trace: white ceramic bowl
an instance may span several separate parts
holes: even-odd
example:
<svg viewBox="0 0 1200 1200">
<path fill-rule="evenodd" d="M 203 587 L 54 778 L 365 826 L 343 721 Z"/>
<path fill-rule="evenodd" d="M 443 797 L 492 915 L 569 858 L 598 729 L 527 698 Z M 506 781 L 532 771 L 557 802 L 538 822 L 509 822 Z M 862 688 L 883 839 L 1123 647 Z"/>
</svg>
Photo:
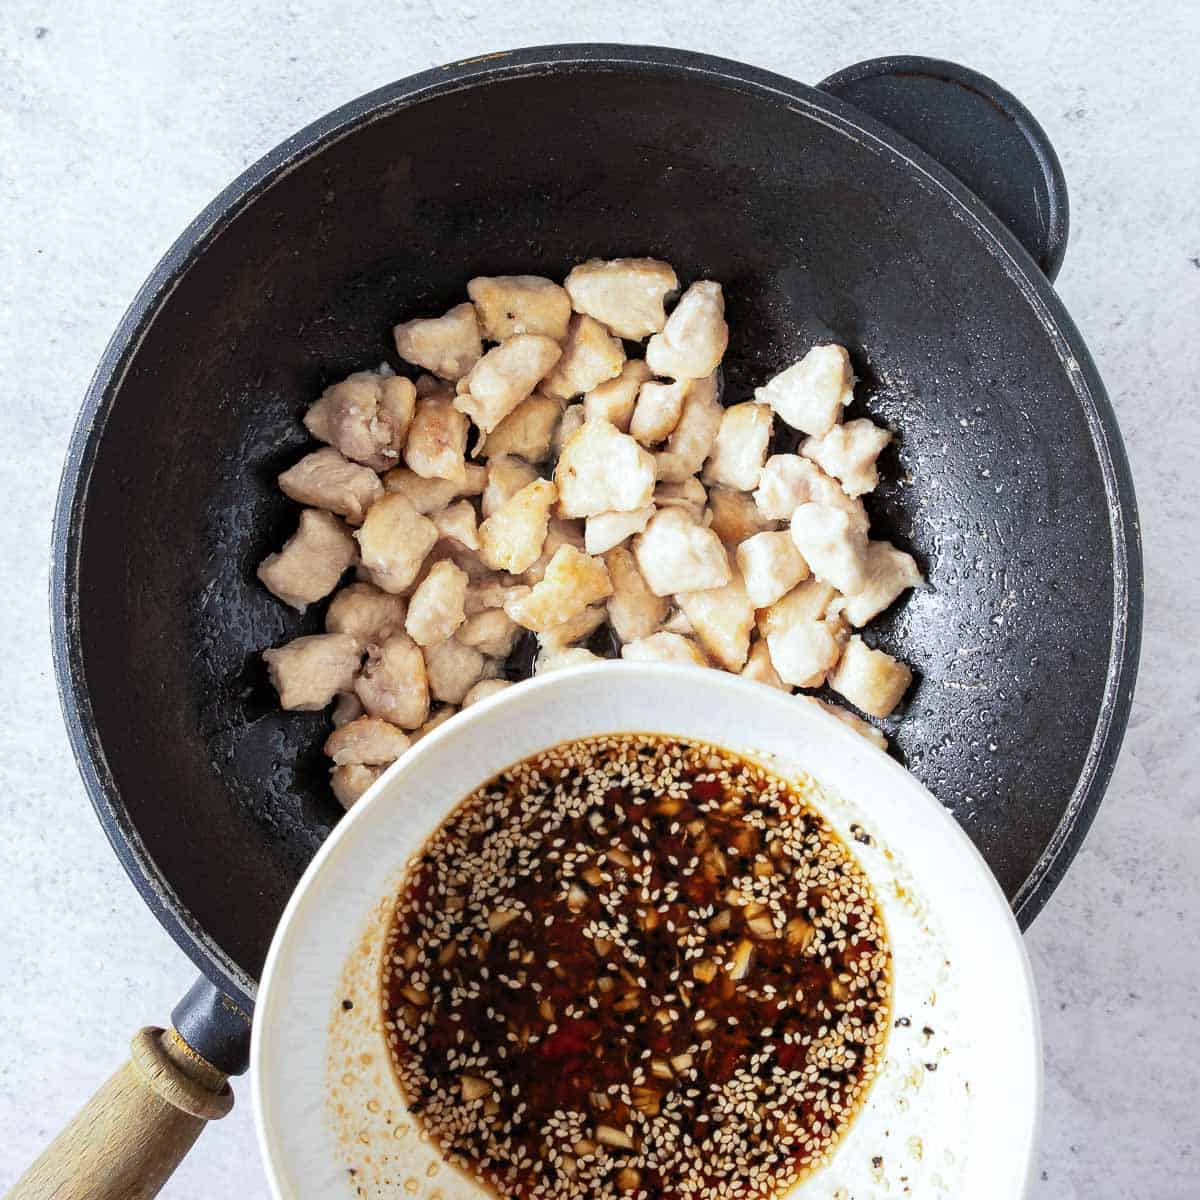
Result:
<svg viewBox="0 0 1200 1200">
<path fill-rule="evenodd" d="M 254 1024 L 252 1080 L 259 1138 L 273 1190 L 288 1200 L 367 1196 L 444 1200 L 489 1195 L 467 1176 L 444 1163 L 408 1113 L 390 1068 L 381 1025 L 377 966 L 392 899 L 405 863 L 459 800 L 511 763 L 568 739 L 610 732 L 651 732 L 706 740 L 767 763 L 783 774 L 802 769 L 822 784 L 824 815 L 844 838 L 874 883 L 894 952 L 893 1024 L 881 1073 L 830 1165 L 790 1191 L 794 1200 L 882 1200 L 886 1197 L 1016 1200 L 1027 1193 L 1040 1115 L 1041 1053 L 1032 980 L 1020 935 L 1004 897 L 978 852 L 942 806 L 902 767 L 837 720 L 778 691 L 722 673 L 678 667 L 613 663 L 550 673 L 481 703 L 425 738 L 389 770 L 338 826 L 305 873 L 284 914 L 266 963 Z M 866 831 L 870 842 L 852 841 L 852 823 Z"/>
</svg>

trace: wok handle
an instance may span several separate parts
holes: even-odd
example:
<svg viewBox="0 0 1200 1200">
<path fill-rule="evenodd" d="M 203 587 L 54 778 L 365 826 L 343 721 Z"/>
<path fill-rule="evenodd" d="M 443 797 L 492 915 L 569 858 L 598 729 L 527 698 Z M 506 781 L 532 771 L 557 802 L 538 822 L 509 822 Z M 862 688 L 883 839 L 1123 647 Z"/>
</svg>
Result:
<svg viewBox="0 0 1200 1200">
<path fill-rule="evenodd" d="M 979 197 L 1012 232 L 1051 281 L 1057 276 L 1065 252 L 1069 225 L 1068 193 L 1060 162 L 1044 130 L 1025 106 L 991 79 L 955 63 L 916 56 L 893 56 L 862 62 L 835 73 L 820 83 L 821 89 L 865 112 L 927 152 Z"/>
</svg>

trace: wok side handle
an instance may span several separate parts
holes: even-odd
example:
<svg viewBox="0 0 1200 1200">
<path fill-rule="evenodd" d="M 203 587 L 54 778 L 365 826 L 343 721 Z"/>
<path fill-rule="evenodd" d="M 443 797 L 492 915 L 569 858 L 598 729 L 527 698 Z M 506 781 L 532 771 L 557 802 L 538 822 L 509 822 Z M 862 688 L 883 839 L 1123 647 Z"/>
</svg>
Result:
<svg viewBox="0 0 1200 1200">
<path fill-rule="evenodd" d="M 821 89 L 863 111 L 926 151 L 979 197 L 1018 239 L 1050 280 L 1057 276 L 1065 253 L 1069 228 L 1069 205 L 1066 184 L 1059 159 L 1040 124 L 1020 101 L 990 78 L 955 63 L 917 56 L 894 56 L 865 61 L 841 70 L 820 83 Z"/>
<path fill-rule="evenodd" d="M 195 985 L 173 1015 L 176 1028 L 145 1027 L 132 1038 L 130 1058 L 103 1084 L 11 1189 L 6 1200 L 145 1200 L 156 1195 L 190 1149 L 208 1122 L 226 1116 L 235 1102 L 226 1070 L 210 1061 L 181 1035 L 178 1026 L 199 1031 L 204 1007 L 212 1008 L 215 996 L 238 1008 L 205 980 Z M 237 1047 L 229 1035 L 231 1027 L 213 1032 L 208 1039 L 225 1046 L 225 1067 L 238 1067 Z M 249 1044 L 248 1019 L 244 1013 L 240 1071 L 245 1069 L 245 1050 Z"/>
</svg>

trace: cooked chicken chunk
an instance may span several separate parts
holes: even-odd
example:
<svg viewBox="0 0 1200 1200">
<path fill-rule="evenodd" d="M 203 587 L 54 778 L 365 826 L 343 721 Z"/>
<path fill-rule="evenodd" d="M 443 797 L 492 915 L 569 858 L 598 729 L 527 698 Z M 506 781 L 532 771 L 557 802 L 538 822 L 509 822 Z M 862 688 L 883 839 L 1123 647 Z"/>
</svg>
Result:
<svg viewBox="0 0 1200 1200">
<path fill-rule="evenodd" d="M 707 491 L 697 478 L 691 477 L 681 482 L 662 482 L 657 485 L 654 492 L 654 502 L 659 508 L 676 507 L 684 509 L 698 522 L 702 521 L 708 498 Z"/>
<path fill-rule="evenodd" d="M 556 486 L 550 480 L 538 479 L 524 487 L 487 518 L 479 528 L 481 558 L 492 569 L 518 574 L 530 567 L 542 552 L 548 526 L 550 510 L 558 495 Z"/>
<path fill-rule="evenodd" d="M 720 427 L 724 411 L 717 397 L 717 382 L 715 376 L 709 376 L 694 382 L 688 390 L 678 423 L 668 439 L 666 448 L 656 454 L 657 476 L 660 482 L 683 483 L 698 472 L 711 452 Z"/>
<path fill-rule="evenodd" d="M 790 527 L 793 540 L 815 576 L 831 584 L 845 595 L 863 591 L 867 580 L 867 531 L 843 510 L 819 504 L 809 503 L 800 505 L 793 514 Z"/>
<path fill-rule="evenodd" d="M 520 625 L 536 632 L 544 632 L 576 615 L 592 604 L 610 595 L 613 588 L 603 561 L 584 554 L 568 544 L 558 549 L 546 569 L 544 578 L 534 586 L 529 595 L 509 602 L 504 610 Z"/>
<path fill-rule="evenodd" d="M 332 732 L 324 744 L 324 753 L 338 765 L 358 764 L 386 766 L 398 759 L 409 747 L 410 739 L 402 730 L 384 720 L 363 716 Z"/>
<path fill-rule="evenodd" d="M 442 395 L 435 394 L 419 398 L 405 445 L 404 461 L 411 470 L 422 477 L 448 480 L 464 491 L 469 486 L 465 458 L 469 427 L 469 419 Z"/>
<path fill-rule="evenodd" d="M 383 590 L 394 593 L 402 593 L 415 581 L 427 555 L 438 539 L 438 531 L 433 522 L 419 513 L 403 493 L 389 493 L 373 505 L 355 536 L 359 544 L 363 564 L 371 571 L 373 581 Z"/>
<path fill-rule="evenodd" d="M 583 405 L 583 413 L 586 420 L 603 419 L 614 425 L 622 432 L 628 432 L 640 389 L 652 376 L 643 359 L 630 359 L 624 364 L 619 375 L 598 385 L 585 394 Z"/>
<path fill-rule="evenodd" d="M 829 614 L 837 596 L 835 589 L 823 582 L 811 578 L 798 585 L 778 601 L 757 612 L 757 624 L 760 636 L 765 639 L 771 634 L 788 628 L 795 624 L 822 620 Z"/>
<path fill-rule="evenodd" d="M 830 687 L 867 714 L 880 718 L 886 717 L 895 709 L 912 682 L 912 673 L 907 665 L 883 651 L 871 648 L 857 634 L 851 637 L 839 663 L 828 679 Z"/>
<path fill-rule="evenodd" d="M 651 380 L 643 384 L 639 392 L 629 428 L 630 434 L 645 446 L 651 446 L 663 441 L 675 430 L 682 414 L 684 402 L 692 382 L 685 380 L 669 383 Z"/>
<path fill-rule="evenodd" d="M 559 401 L 535 393 L 522 402 L 500 422 L 487 437 L 482 451 L 476 451 L 477 456 L 517 455 L 532 463 L 543 462 L 550 454 L 557 429 L 562 417 L 562 407 Z"/>
<path fill-rule="evenodd" d="M 669 508 L 658 511 L 641 534 L 634 539 L 633 550 L 639 570 L 653 592 L 660 596 L 722 587 L 729 582 L 731 575 L 727 554 L 717 535 L 694 522 L 683 509 Z"/>
<path fill-rule="evenodd" d="M 383 477 L 384 488 L 389 492 L 400 492 L 407 496 L 419 513 L 425 515 L 444 509 L 459 497 L 481 495 L 487 481 L 487 468 L 480 464 L 466 462 L 463 481 L 457 481 L 433 477 L 425 478 L 406 467 L 394 468 Z"/>
<path fill-rule="evenodd" d="M 493 609 L 502 608 L 511 599 L 516 599 L 529 593 L 530 587 L 522 584 L 507 576 L 492 575 L 487 578 L 473 582 L 469 585 L 465 605 L 465 610 L 468 616 Z"/>
<path fill-rule="evenodd" d="M 339 590 L 331 601 L 326 613 L 325 628 L 328 633 L 345 633 L 355 638 L 359 645 L 365 647 L 368 643 L 381 641 L 392 633 L 403 630 L 407 609 L 406 601 L 402 597 L 390 594 L 368 583 L 355 582 Z"/>
<path fill-rule="evenodd" d="M 474 507 L 469 500 L 463 499 L 440 511 L 433 512 L 430 516 L 441 538 L 450 540 L 467 549 L 477 552 L 480 548 L 477 526 L 477 515 Z"/>
<path fill-rule="evenodd" d="M 701 281 L 691 285 L 684 293 L 668 318 L 662 331 L 651 338 L 646 349 L 646 362 L 655 375 L 676 379 L 699 379 L 711 374 L 721 361 L 728 344 L 728 327 L 724 319 L 724 303 L 721 285 L 711 281 Z"/>
<path fill-rule="evenodd" d="M 340 728 L 364 715 L 364 710 L 357 696 L 352 692 L 342 692 L 337 695 L 331 717 L 332 723 L 335 729 Z"/>
<path fill-rule="evenodd" d="M 571 301 L 565 289 L 548 278 L 528 275 L 477 277 L 467 283 L 467 292 L 474 303 L 484 337 L 500 343 L 520 334 L 534 334 L 549 337 L 561 342 L 566 338 L 571 312 Z"/>
<path fill-rule="evenodd" d="M 662 630 L 690 637 L 694 636 L 696 631 L 686 613 L 681 609 L 675 609 L 662 624 Z"/>
<path fill-rule="evenodd" d="M 704 653 L 695 642 L 686 637 L 671 632 L 659 632 L 650 636 L 628 642 L 622 648 L 622 658 L 627 661 L 672 663 L 702 667 L 710 666 Z"/>
<path fill-rule="evenodd" d="M 626 512 L 612 512 L 593 515 L 586 518 L 585 537 L 585 549 L 588 554 L 599 555 L 604 553 L 636 533 L 641 532 L 654 514 L 655 506 L 651 504 L 644 507 Z"/>
<path fill-rule="evenodd" d="M 885 541 L 869 541 L 866 553 L 866 582 L 860 590 L 845 597 L 842 609 L 850 623 L 857 628 L 862 627 L 891 605 L 904 590 L 922 586 L 924 579 L 915 561 L 911 556 Z"/>
<path fill-rule="evenodd" d="M 619 546 L 605 554 L 605 562 L 614 590 L 606 603 L 609 619 L 619 640 L 627 642 L 650 636 L 660 627 L 667 614 L 668 601 L 655 595 L 647 585 L 638 568 L 632 552 Z"/>
<path fill-rule="evenodd" d="M 572 617 L 538 633 L 539 644 L 544 647 L 572 645 L 587 638 L 605 621 L 607 614 L 604 604 L 596 604 L 586 608 Z"/>
<path fill-rule="evenodd" d="M 588 418 L 584 403 L 570 404 L 564 409 L 561 421 L 555 433 L 552 448 L 552 455 L 557 458 L 566 444 L 571 438 L 582 426 Z"/>
<path fill-rule="evenodd" d="M 843 408 L 852 402 L 854 377 L 846 350 L 837 344 L 813 347 L 804 357 L 755 391 L 755 399 L 770 406 L 786 424 L 812 436 L 823 436 L 841 419 Z"/>
<path fill-rule="evenodd" d="M 426 719 L 429 711 L 429 690 L 424 659 L 420 648 L 403 632 L 389 635 L 383 642 L 368 647 L 366 664 L 354 684 L 354 689 L 368 715 L 382 719 L 405 730 L 417 729 Z"/>
<path fill-rule="evenodd" d="M 866 531 L 868 518 L 861 501 L 847 496 L 837 481 L 823 472 L 815 463 L 794 454 L 771 455 L 764 466 L 753 498 L 763 517 L 772 520 L 789 520 L 800 504 L 815 503 L 842 510 Z"/>
<path fill-rule="evenodd" d="M 267 666 L 270 679 L 278 694 L 281 708 L 297 711 L 318 711 L 330 704 L 335 695 L 350 688 L 361 661 L 361 651 L 356 641 L 347 634 L 326 634 L 300 637 L 282 646 L 264 651 L 262 657 Z"/>
<path fill-rule="evenodd" d="M 720 487 L 713 487 L 708 494 L 707 524 L 726 546 L 735 547 L 756 534 L 775 527 L 774 523 L 763 518 L 749 493 L 733 491 Z"/>
<path fill-rule="evenodd" d="M 468 302 L 454 307 L 441 317 L 418 319 L 399 324 L 394 329 L 395 344 L 400 357 L 446 380 L 457 380 L 471 369 L 482 355 L 482 342 L 474 306 Z"/>
<path fill-rule="evenodd" d="M 487 662 L 484 657 L 477 649 L 464 645 L 455 637 L 425 648 L 424 654 L 430 692 L 434 699 L 445 703 L 460 704 L 471 688 L 483 678 Z"/>
<path fill-rule="evenodd" d="M 662 330 L 666 321 L 663 299 L 679 287 L 674 270 L 666 263 L 658 260 L 630 258 L 605 261 L 594 259 L 575 267 L 566 278 L 565 285 L 575 311 L 594 317 L 620 338 L 637 341 Z"/>
<path fill-rule="evenodd" d="M 423 725 L 412 733 L 410 738 L 413 745 L 458 714 L 458 708 L 451 705 L 444 705 L 437 708 Z"/>
<path fill-rule="evenodd" d="M 838 661 L 847 635 L 846 627 L 840 617 L 834 616 L 818 621 L 801 621 L 767 635 L 767 643 L 772 664 L 781 678 L 789 684 L 799 687 L 818 687 Z"/>
<path fill-rule="evenodd" d="M 604 659 L 583 647 L 575 646 L 554 646 L 542 650 L 537 656 L 534 669 L 535 675 L 576 666 L 588 665 L 605 662 Z"/>
<path fill-rule="evenodd" d="M 427 647 L 448 639 L 465 620 L 464 607 L 468 582 L 467 574 L 450 562 L 442 561 L 435 564 L 414 592 L 409 602 L 405 628 L 407 633 L 419 646 Z"/>
<path fill-rule="evenodd" d="M 367 508 L 383 494 L 383 486 L 377 474 L 368 467 L 350 462 L 335 448 L 327 447 L 307 455 L 278 477 L 278 485 L 285 495 L 301 504 L 330 511 L 343 517 L 353 525 L 360 524 Z"/>
<path fill-rule="evenodd" d="M 481 507 L 484 518 L 489 518 L 521 490 L 539 479 L 537 470 L 521 459 L 513 456 L 498 456 L 489 461 L 487 471 L 487 483 L 482 495 Z"/>
<path fill-rule="evenodd" d="M 469 416 L 484 433 L 490 433 L 530 395 L 563 354 L 562 348 L 552 339 L 538 334 L 520 334 L 510 338 L 486 353 L 456 385 L 455 408 Z"/>
<path fill-rule="evenodd" d="M 619 339 L 610 335 L 604 326 L 589 316 L 577 314 L 571 318 L 568 335 L 561 357 L 552 371 L 543 382 L 542 389 L 547 395 L 562 400 L 569 400 L 578 395 L 590 391 L 602 383 L 619 375 L 625 361 L 624 349 Z"/>
<path fill-rule="evenodd" d="M 512 681 L 500 679 L 483 680 L 471 687 L 464 697 L 461 706 L 464 710 L 481 701 L 489 698 L 513 686 Z"/>
<path fill-rule="evenodd" d="M 520 627 L 504 612 L 502 607 L 486 609 L 467 617 L 455 636 L 462 644 L 475 648 L 486 657 L 499 660 L 505 660 L 512 651 L 522 631 Z"/>
<path fill-rule="evenodd" d="M 345 810 L 349 810 L 368 789 L 384 773 L 385 767 L 354 764 L 336 766 L 330 770 L 330 785 L 335 797 Z"/>
<path fill-rule="evenodd" d="M 522 582 L 531 586 L 541 581 L 550 562 L 559 548 L 564 545 L 569 545 L 580 551 L 585 550 L 584 522 L 577 520 L 551 517 L 541 555 L 520 577 Z"/>
<path fill-rule="evenodd" d="M 738 565 L 744 577 L 746 590 L 755 608 L 763 608 L 773 604 L 809 575 L 808 565 L 798 551 L 788 531 L 764 531 L 748 538 L 737 547 L 736 556 Z"/>
<path fill-rule="evenodd" d="M 887 739 L 882 731 L 856 715 L 841 707 L 827 702 L 813 696 L 797 695 L 796 699 L 804 704 L 813 705 L 846 725 L 880 749 L 886 751 L 888 747 Z"/>
<path fill-rule="evenodd" d="M 856 497 L 874 490 L 878 483 L 876 460 L 880 452 L 892 439 L 892 433 L 867 419 L 857 419 L 834 427 L 821 437 L 809 437 L 799 450 L 802 456 L 815 462 L 828 474 L 838 479 L 847 495 Z"/>
<path fill-rule="evenodd" d="M 722 587 L 699 591 L 691 591 L 678 595 L 677 602 L 694 629 L 696 638 L 715 664 L 731 672 L 739 672 L 746 662 L 755 615 L 754 608 L 739 573 L 734 572 L 729 582 Z"/>
<path fill-rule="evenodd" d="M 773 424 L 773 414 L 768 406 L 748 401 L 725 409 L 712 452 L 705 466 L 703 476 L 705 483 L 716 484 L 746 493 L 758 486 L 760 474 L 765 461 Z"/>
<path fill-rule="evenodd" d="M 775 669 L 770 657 L 769 649 L 765 640 L 756 639 L 752 642 L 746 663 L 740 673 L 742 677 L 785 692 L 791 692 L 790 686 L 783 681 Z"/>
<path fill-rule="evenodd" d="M 342 521 L 328 512 L 316 509 L 306 509 L 301 512 L 297 529 L 279 552 L 269 555 L 258 567 L 258 579 L 278 598 L 300 611 L 332 592 L 347 568 L 353 564 L 358 556 L 353 536 Z"/>
<path fill-rule="evenodd" d="M 416 395 L 412 381 L 399 376 L 365 371 L 355 373 L 328 388 L 309 410 L 304 423 L 313 436 L 332 445 L 347 458 L 378 471 L 397 465 L 413 417 Z"/>
<path fill-rule="evenodd" d="M 643 508 L 651 502 L 655 483 L 655 461 L 631 436 L 619 432 L 613 425 L 601 420 L 586 421 L 563 447 L 554 475 L 558 487 L 560 514 L 567 517 L 586 517 L 608 512 L 625 512 Z"/>
</svg>

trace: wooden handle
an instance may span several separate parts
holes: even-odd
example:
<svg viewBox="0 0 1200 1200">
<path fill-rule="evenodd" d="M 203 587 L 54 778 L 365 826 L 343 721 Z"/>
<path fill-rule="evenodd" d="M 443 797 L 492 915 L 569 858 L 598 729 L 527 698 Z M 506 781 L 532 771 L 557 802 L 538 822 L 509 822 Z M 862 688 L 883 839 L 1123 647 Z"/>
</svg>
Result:
<svg viewBox="0 0 1200 1200">
<path fill-rule="evenodd" d="M 141 1030 L 132 1040 L 130 1060 L 111 1076 L 10 1190 L 7 1200 L 139 1200 L 155 1196 L 191 1147 L 208 1121 L 222 1118 L 233 1106 L 233 1095 L 225 1076 L 198 1054 L 174 1031 L 148 1027 Z"/>
</svg>

